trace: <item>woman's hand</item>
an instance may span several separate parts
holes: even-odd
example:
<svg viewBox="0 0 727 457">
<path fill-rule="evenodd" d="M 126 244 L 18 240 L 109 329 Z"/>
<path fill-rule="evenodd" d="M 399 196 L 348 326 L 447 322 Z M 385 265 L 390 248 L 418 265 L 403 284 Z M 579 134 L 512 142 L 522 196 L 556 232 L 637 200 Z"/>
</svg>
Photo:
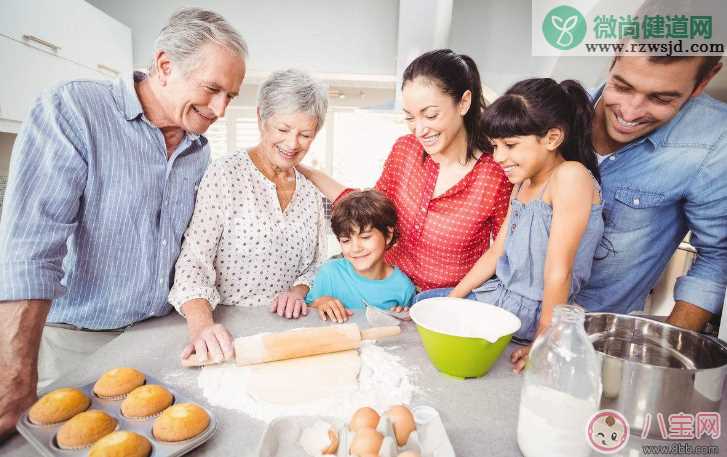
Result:
<svg viewBox="0 0 727 457">
<path fill-rule="evenodd" d="M 292 288 L 288 291 L 280 293 L 274 297 L 270 311 L 276 313 L 280 316 L 290 319 L 292 318 L 296 319 L 302 316 L 307 316 L 308 312 L 308 308 L 305 302 L 305 296 L 308 290 L 307 286 L 298 285 Z"/>
<path fill-rule="evenodd" d="M 190 343 L 186 345 L 181 354 L 181 359 L 187 359 L 194 353 L 199 363 L 212 362 L 217 363 L 232 360 L 234 355 L 233 339 L 223 325 L 214 322 L 210 305 L 205 299 L 195 299 L 182 304 L 181 309 L 187 320 L 188 331 L 190 339 Z"/>
<path fill-rule="evenodd" d="M 400 306 L 397 306 L 390 308 L 389 311 L 396 313 L 408 312 L 409 311 L 409 307 Z"/>
<path fill-rule="evenodd" d="M 315 300 L 310 306 L 317 309 L 321 320 L 325 321 L 329 319 L 333 322 L 343 323 L 354 313 L 348 309 L 336 298 L 329 296 L 322 296 Z"/>
<path fill-rule="evenodd" d="M 528 360 L 529 352 L 531 348 L 532 344 L 527 346 L 522 347 L 514 351 L 511 355 L 511 361 L 513 365 L 513 372 L 517 373 L 521 373 L 525 366 Z"/>
<path fill-rule="evenodd" d="M 193 353 L 199 363 L 211 362 L 216 363 L 233 360 L 234 356 L 233 339 L 225 327 L 221 324 L 212 324 L 195 330 L 189 329 L 190 339 L 191 342 L 182 350 L 181 359 L 188 359 Z"/>
</svg>

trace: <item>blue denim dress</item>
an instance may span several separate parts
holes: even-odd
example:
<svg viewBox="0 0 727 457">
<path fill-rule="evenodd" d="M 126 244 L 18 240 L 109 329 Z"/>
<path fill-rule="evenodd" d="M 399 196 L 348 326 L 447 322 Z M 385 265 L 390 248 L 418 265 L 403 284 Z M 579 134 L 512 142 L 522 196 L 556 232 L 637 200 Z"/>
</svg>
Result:
<svg viewBox="0 0 727 457">
<path fill-rule="evenodd" d="M 552 217 L 552 207 L 542 200 L 547 184 L 538 197 L 526 204 L 519 201 L 516 197 L 511 199 L 510 218 L 504 253 L 498 260 L 495 276 L 472 291 L 478 301 L 496 305 L 514 313 L 520 318 L 522 325 L 520 329 L 514 336 L 519 339 L 532 340 L 537 330 L 544 289 L 544 269 Z M 602 215 L 603 204 L 592 205 L 589 220 L 574 261 L 569 298 L 570 304 L 589 278 L 596 249 L 601 241 L 604 230 L 604 223 Z M 600 187 L 594 178 L 594 184 L 600 192 Z"/>
</svg>

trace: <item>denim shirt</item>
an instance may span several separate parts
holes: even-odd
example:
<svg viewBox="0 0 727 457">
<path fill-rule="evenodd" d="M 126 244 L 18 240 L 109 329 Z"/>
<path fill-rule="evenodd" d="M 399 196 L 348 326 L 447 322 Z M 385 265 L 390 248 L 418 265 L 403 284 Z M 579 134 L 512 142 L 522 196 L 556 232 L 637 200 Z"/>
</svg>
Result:
<svg viewBox="0 0 727 457">
<path fill-rule="evenodd" d="M 590 311 L 626 313 L 644 308 L 645 299 L 687 232 L 691 230 L 691 243 L 698 251 L 697 258 L 687 274 L 676 281 L 673 299 L 686 301 L 713 313 L 720 313 L 727 285 L 727 105 L 707 95 L 701 95 L 689 100 L 673 119 L 648 135 L 618 150 L 600 164 L 606 224 L 604 236 L 613 251 L 609 254 L 603 246 L 597 250 L 590 280 L 575 300 Z M 599 99 L 602 87 L 594 93 L 594 101 Z"/>
<path fill-rule="evenodd" d="M 31 110 L 15 142 L 0 226 L 0 300 L 48 299 L 53 301 L 47 321 L 92 329 L 115 329 L 154 316 L 164 315 L 172 309 L 167 298 L 183 235 L 192 214 L 197 186 L 209 161 L 209 145 L 204 137 L 188 133 L 169 159 L 162 132 L 145 117 L 133 84 L 122 79 L 115 81 L 73 81 L 62 84 L 40 97 Z M 144 75 L 136 72 L 134 79 L 140 80 Z"/>
</svg>

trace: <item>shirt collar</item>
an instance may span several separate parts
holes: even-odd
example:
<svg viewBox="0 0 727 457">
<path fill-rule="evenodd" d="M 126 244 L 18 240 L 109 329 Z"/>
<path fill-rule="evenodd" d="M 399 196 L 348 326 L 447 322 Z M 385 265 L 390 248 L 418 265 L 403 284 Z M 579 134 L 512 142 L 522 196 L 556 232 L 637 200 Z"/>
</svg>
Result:
<svg viewBox="0 0 727 457">
<path fill-rule="evenodd" d="M 134 88 L 134 83 L 142 80 L 147 77 L 143 72 L 134 71 L 131 79 L 125 78 L 120 78 L 113 83 L 113 96 L 117 104 L 123 113 L 125 118 L 130 121 L 135 119 L 143 113 L 142 107 Z"/>
<path fill-rule="evenodd" d="M 135 83 L 144 80 L 149 76 L 145 73 L 140 71 L 134 71 L 130 82 L 127 78 L 119 78 L 114 84 L 113 95 L 118 105 L 123 112 L 126 119 L 130 121 L 136 119 L 143 114 L 142 106 L 135 89 Z M 201 135 L 186 131 L 186 136 L 190 142 L 196 142 L 202 146 L 208 141 Z"/>
</svg>

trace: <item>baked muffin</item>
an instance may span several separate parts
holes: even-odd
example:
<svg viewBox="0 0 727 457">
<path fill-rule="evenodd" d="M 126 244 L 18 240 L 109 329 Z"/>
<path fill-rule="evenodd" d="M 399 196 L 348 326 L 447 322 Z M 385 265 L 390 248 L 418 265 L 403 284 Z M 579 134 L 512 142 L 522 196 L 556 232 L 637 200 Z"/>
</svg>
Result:
<svg viewBox="0 0 727 457">
<path fill-rule="evenodd" d="M 144 384 L 145 380 L 144 374 L 133 368 L 115 368 L 103 374 L 97 381 L 94 386 L 93 391 L 98 397 L 106 399 L 121 399 L 132 390 Z"/>
<path fill-rule="evenodd" d="M 134 432 L 126 431 L 116 431 L 98 440 L 91 448 L 88 455 L 90 457 L 147 457 L 151 452 L 151 444 L 145 437 Z"/>
<path fill-rule="evenodd" d="M 107 413 L 99 410 L 90 410 L 78 414 L 62 425 L 58 432 L 56 437 L 58 446 L 62 449 L 78 449 L 90 446 L 101 438 L 113 432 L 117 426 L 117 421 Z"/>
<path fill-rule="evenodd" d="M 129 393 L 121 404 L 121 412 L 126 417 L 136 419 L 144 419 L 158 414 L 171 405 L 173 401 L 173 396 L 167 389 L 159 385 L 150 384 L 138 387 Z"/>
<path fill-rule="evenodd" d="M 72 388 L 61 388 L 43 395 L 30 409 L 28 413 L 28 417 L 31 423 L 41 425 L 48 425 L 58 423 L 66 420 L 83 411 L 87 410 L 90 405 L 91 401 L 83 392 L 78 389 Z"/>
<path fill-rule="evenodd" d="M 154 437 L 160 441 L 171 442 L 184 441 L 200 434 L 208 427 L 210 420 L 209 416 L 206 411 L 197 405 L 192 403 L 180 403 L 167 408 L 154 422 L 152 431 Z"/>
</svg>

